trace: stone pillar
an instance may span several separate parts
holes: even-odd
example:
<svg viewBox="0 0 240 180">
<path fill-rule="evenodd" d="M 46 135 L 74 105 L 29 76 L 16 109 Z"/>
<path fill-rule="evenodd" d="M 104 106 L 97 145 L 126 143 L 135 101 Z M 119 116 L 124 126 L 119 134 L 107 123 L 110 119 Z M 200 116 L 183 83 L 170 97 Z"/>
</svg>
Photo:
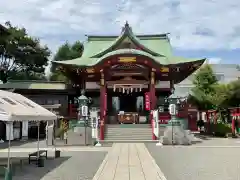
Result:
<svg viewBox="0 0 240 180">
<path fill-rule="evenodd" d="M 152 123 L 153 119 L 153 115 L 152 110 L 154 110 L 156 107 L 155 108 L 156 104 L 155 89 L 155 72 L 152 71 L 151 73 L 150 88 L 150 108 L 151 106 L 150 111 L 151 111 L 150 116 L 150 120 Z M 152 140 L 157 140 L 157 138 L 154 134 L 154 132 L 152 132 Z"/>
<path fill-rule="evenodd" d="M 105 126 L 104 128 L 105 123 L 106 109 L 106 85 L 105 81 L 104 74 L 105 73 L 101 72 L 100 89 L 100 133 L 99 137 L 100 135 L 100 140 L 104 140 L 104 134 Z"/>
<path fill-rule="evenodd" d="M 24 140 L 28 139 L 28 121 L 23 121 L 22 124 L 22 139 L 24 139 Z"/>
</svg>

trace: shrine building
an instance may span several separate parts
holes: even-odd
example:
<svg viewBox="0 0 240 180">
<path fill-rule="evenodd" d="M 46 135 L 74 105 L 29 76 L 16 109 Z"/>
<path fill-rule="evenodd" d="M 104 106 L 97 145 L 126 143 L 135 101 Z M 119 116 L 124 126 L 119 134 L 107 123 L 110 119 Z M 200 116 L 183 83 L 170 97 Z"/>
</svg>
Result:
<svg viewBox="0 0 240 180">
<path fill-rule="evenodd" d="M 105 36 L 89 35 L 85 44 L 83 55 L 79 58 L 52 62 L 60 66 L 61 70 L 71 81 L 74 87 L 79 93 L 81 89 L 85 89 L 87 97 L 91 97 L 95 106 L 100 108 L 100 139 L 104 140 L 104 130 L 106 124 L 138 124 L 151 122 L 151 111 L 162 106 L 163 112 L 167 112 L 167 106 L 164 105 L 164 99 L 172 94 L 174 90 L 174 84 L 178 84 L 190 75 L 204 63 L 205 58 L 199 59 L 192 59 L 174 56 L 172 52 L 172 48 L 167 34 L 139 35 L 134 34 L 132 29 L 127 22 L 119 36 Z"/>
</svg>

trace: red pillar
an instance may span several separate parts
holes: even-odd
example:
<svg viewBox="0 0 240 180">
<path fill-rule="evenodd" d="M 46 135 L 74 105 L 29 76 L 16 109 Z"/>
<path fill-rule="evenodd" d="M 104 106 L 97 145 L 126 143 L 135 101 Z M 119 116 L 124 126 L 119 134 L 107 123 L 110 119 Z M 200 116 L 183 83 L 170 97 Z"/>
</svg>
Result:
<svg viewBox="0 0 240 180">
<path fill-rule="evenodd" d="M 101 80 L 100 85 L 101 83 L 100 92 L 100 136 L 100 140 L 104 140 L 105 121 L 106 109 L 106 86 L 104 78 L 104 75 L 102 71 L 101 73 Z"/>
<path fill-rule="evenodd" d="M 235 133 L 235 122 L 234 115 L 232 115 L 232 134 L 234 137 Z"/>
<path fill-rule="evenodd" d="M 155 108 L 156 103 L 155 90 L 155 72 L 152 71 L 151 74 L 150 90 L 150 102 L 151 106 L 150 111 L 151 109 L 150 116 L 151 123 L 153 126 L 153 115 L 152 110 L 156 109 Z M 152 130 L 152 140 L 157 140 L 157 138 L 154 133 L 153 131 L 153 127 Z"/>
</svg>

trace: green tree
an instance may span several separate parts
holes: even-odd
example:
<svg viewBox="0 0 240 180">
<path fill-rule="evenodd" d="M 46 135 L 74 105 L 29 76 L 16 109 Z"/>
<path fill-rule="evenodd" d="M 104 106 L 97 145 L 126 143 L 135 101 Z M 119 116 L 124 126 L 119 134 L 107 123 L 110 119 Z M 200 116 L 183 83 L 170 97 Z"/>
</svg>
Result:
<svg viewBox="0 0 240 180">
<path fill-rule="evenodd" d="M 227 102 L 230 97 L 231 99 L 232 95 L 232 91 L 230 91 L 230 88 L 228 84 L 218 84 L 213 86 L 214 90 L 214 93 L 210 96 L 208 98 L 210 102 L 214 105 L 215 109 L 222 110 L 228 107 L 229 106 Z"/>
<path fill-rule="evenodd" d="M 83 52 L 83 44 L 79 41 L 77 41 L 73 44 L 72 45 L 67 42 L 58 48 L 57 52 L 54 57 L 54 61 L 58 61 L 69 60 L 81 57 Z M 50 80 L 53 81 L 64 81 L 68 80 L 66 78 L 59 69 L 59 68 L 56 64 L 52 64 L 51 69 L 51 73 Z"/>
<path fill-rule="evenodd" d="M 4 83 L 8 79 L 26 80 L 33 79 L 43 79 L 45 78 L 44 74 L 45 68 L 48 62 L 48 58 L 50 55 L 50 51 L 47 46 L 41 46 L 39 39 L 34 38 L 28 35 L 26 29 L 12 26 L 10 22 L 6 22 L 6 27 L 9 34 L 1 38 L 0 45 L 0 55 L 1 79 Z"/>
<path fill-rule="evenodd" d="M 226 101 L 225 104 L 226 104 L 230 107 L 239 107 L 240 105 L 240 79 L 233 81 L 228 84 L 229 90 L 228 88 L 228 93 L 232 94 L 231 95 Z"/>
<path fill-rule="evenodd" d="M 213 101 L 216 91 L 216 86 L 218 85 L 218 81 L 210 65 L 207 64 L 200 68 L 198 72 L 196 74 L 194 78 L 193 83 L 195 87 L 192 88 L 192 93 L 190 97 L 189 98 L 190 102 L 191 102 L 197 106 L 198 106 L 199 109 L 204 110 L 211 109 L 215 109 L 216 107 Z"/>
</svg>

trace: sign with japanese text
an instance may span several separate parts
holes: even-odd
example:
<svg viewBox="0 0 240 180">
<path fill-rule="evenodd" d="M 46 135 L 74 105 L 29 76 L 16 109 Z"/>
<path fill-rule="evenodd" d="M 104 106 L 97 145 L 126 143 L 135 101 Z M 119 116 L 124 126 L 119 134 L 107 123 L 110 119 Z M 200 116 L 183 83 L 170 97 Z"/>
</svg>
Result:
<svg viewBox="0 0 240 180">
<path fill-rule="evenodd" d="M 150 110 L 150 94 L 151 93 L 147 92 L 145 94 L 145 110 Z"/>
</svg>

